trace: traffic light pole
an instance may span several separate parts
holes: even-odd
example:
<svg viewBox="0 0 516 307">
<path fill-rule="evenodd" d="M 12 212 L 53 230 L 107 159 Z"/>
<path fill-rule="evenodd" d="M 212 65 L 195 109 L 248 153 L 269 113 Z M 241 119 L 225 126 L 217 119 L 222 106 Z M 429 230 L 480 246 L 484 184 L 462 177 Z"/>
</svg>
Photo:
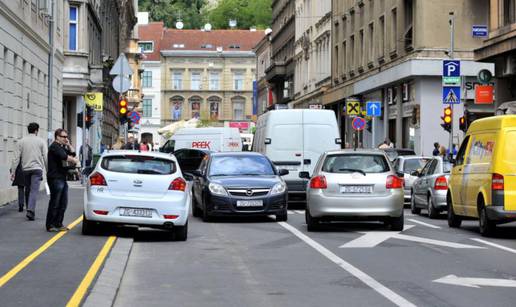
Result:
<svg viewBox="0 0 516 307">
<path fill-rule="evenodd" d="M 449 12 L 450 20 L 449 19 L 450 29 L 450 48 L 449 55 L 452 60 L 454 57 L 454 39 L 455 23 L 455 19 L 454 12 Z M 451 120 L 451 124 L 449 146 L 449 157 L 453 157 L 454 148 L 453 147 L 453 137 L 454 129 L 453 125 L 454 121 L 453 118 L 454 112 L 454 105 L 452 102 L 450 105 L 452 113 Z"/>
</svg>

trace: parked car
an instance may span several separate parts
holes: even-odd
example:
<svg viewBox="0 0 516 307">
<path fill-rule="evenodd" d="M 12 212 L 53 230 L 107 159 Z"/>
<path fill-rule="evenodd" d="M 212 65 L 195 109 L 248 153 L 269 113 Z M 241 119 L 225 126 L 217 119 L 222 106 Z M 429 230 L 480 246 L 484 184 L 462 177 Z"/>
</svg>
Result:
<svg viewBox="0 0 516 307">
<path fill-rule="evenodd" d="M 237 151 L 242 151 L 242 142 L 238 128 L 224 127 L 210 127 L 206 128 L 181 128 L 160 148 L 160 152 L 171 153 L 183 148 L 192 149 L 203 149 L 216 152 Z"/>
<path fill-rule="evenodd" d="M 404 189 L 404 196 L 405 202 L 411 202 L 411 191 L 413 183 L 417 178 L 413 173 L 416 171 L 421 171 L 426 164 L 431 158 L 430 157 L 412 156 L 398 156 L 393 162 L 394 171 L 405 174 L 404 175 L 405 184 Z"/>
<path fill-rule="evenodd" d="M 429 218 L 434 219 L 442 212 L 446 210 L 446 197 L 448 186 L 448 181 L 451 169 L 451 163 L 441 157 L 433 157 L 425 166 L 421 171 L 414 170 L 413 175 L 417 177 L 412 186 L 411 193 L 411 210 L 413 214 L 419 214 L 422 208 L 427 210 Z"/>
<path fill-rule="evenodd" d="M 408 149 L 390 148 L 384 148 L 386 149 L 382 149 L 386 154 L 390 161 L 392 162 L 399 156 L 411 156 L 416 155 L 415 151 L 412 149 Z"/>
<path fill-rule="evenodd" d="M 165 229 L 172 231 L 174 237 L 179 240 L 187 240 L 188 217 L 191 200 L 190 195 L 186 188 L 187 184 L 178 165 L 176 158 L 172 155 L 154 152 L 118 151 L 110 151 L 102 156 L 93 172 L 89 177 L 86 188 L 84 203 L 84 216 L 82 224 L 82 233 L 86 235 L 93 234 L 104 224 L 132 225 Z"/>
<path fill-rule="evenodd" d="M 516 221 L 516 157 L 515 153 L 516 143 L 516 115 L 502 115 L 476 120 L 471 124 L 457 154 L 450 178 L 447 197 L 448 215 L 448 223 L 450 227 L 460 227 L 463 218 L 479 218 L 480 233 L 485 236 L 491 235 L 495 230 L 497 224 Z"/>
<path fill-rule="evenodd" d="M 300 109 L 290 109 L 286 110 L 273 110 L 262 115 L 258 118 L 252 151 L 263 153 L 279 168 L 288 169 L 290 174 L 285 177 L 289 193 L 289 202 L 306 202 L 306 188 L 307 180 L 299 178 L 299 172 L 306 171 L 312 173 L 316 162 L 322 153 L 329 150 L 337 150 L 341 148 L 341 142 L 339 129 L 334 112 L 330 110 Z"/>
<path fill-rule="evenodd" d="M 248 216 L 258 216 L 275 215 L 277 221 L 287 221 L 287 195 L 288 191 L 286 183 L 281 177 L 288 174 L 288 170 L 277 170 L 270 160 L 262 154 L 250 152 L 242 152 L 240 153 L 213 153 L 203 160 L 198 170 L 193 172 L 194 178 L 192 192 L 193 196 L 192 209 L 194 217 L 202 216 L 204 222 L 210 221 L 213 216 L 233 215 Z"/>
<path fill-rule="evenodd" d="M 211 153 L 211 151 L 199 149 L 189 149 L 183 148 L 185 149 L 180 149 L 174 152 L 174 156 L 175 156 L 178 162 L 180 168 L 183 173 L 186 174 L 198 169 L 202 161 L 205 157 Z"/>
<path fill-rule="evenodd" d="M 324 153 L 319 160 L 307 188 L 307 206 L 305 212 L 306 223 L 309 231 L 315 230 L 325 221 L 354 219 L 381 220 L 393 230 L 402 231 L 404 223 L 403 203 L 403 186 L 404 180 L 401 174 L 397 174 L 389 162 L 385 153 L 379 150 L 343 150 L 339 151 L 332 151 Z M 303 172 L 299 175 L 304 178 L 309 178 L 308 172 Z"/>
</svg>

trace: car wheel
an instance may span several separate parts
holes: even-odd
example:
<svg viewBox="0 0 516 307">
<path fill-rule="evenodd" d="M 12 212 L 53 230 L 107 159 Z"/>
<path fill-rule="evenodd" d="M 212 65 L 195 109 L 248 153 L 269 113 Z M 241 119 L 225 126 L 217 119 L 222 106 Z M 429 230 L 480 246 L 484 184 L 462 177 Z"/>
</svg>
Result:
<svg viewBox="0 0 516 307">
<path fill-rule="evenodd" d="M 438 212 L 434 206 L 433 203 L 431 195 L 430 197 L 429 195 L 427 203 L 428 205 L 427 211 L 428 209 L 428 216 L 430 219 L 434 219 L 438 217 L 439 213 Z"/>
<path fill-rule="evenodd" d="M 95 235 L 98 231 L 96 228 L 96 223 L 91 221 L 87 220 L 84 214 L 83 213 L 82 229 L 82 231 L 81 229 L 83 235 Z"/>
<path fill-rule="evenodd" d="M 212 218 L 207 209 L 207 207 L 203 199 L 203 203 L 202 218 L 203 222 L 209 222 L 213 219 Z"/>
<path fill-rule="evenodd" d="M 199 207 L 197 201 L 196 202 L 194 195 L 192 198 L 192 215 L 195 217 L 201 217 L 202 213 L 202 211 Z"/>
<path fill-rule="evenodd" d="M 178 226 L 174 227 L 173 234 L 174 239 L 178 241 L 185 241 L 187 240 L 188 226 L 188 222 L 186 222 L 184 226 Z"/>
<path fill-rule="evenodd" d="M 276 221 L 279 222 L 286 222 L 288 219 L 288 214 L 286 210 L 284 213 L 278 214 L 276 216 Z"/>
<path fill-rule="evenodd" d="M 414 214 L 420 214 L 421 209 L 416 207 L 415 198 L 415 196 L 413 192 L 411 195 L 411 213 Z"/>
<path fill-rule="evenodd" d="M 455 215 L 453 208 L 453 203 L 450 195 L 448 195 L 447 198 L 447 213 L 448 223 L 449 227 L 453 228 L 457 228 L 461 226 L 462 220 L 459 216 Z"/>
<path fill-rule="evenodd" d="M 402 210 L 402 214 L 398 217 L 390 218 L 390 222 L 391 230 L 394 231 L 402 231 L 404 226 L 404 214 Z"/>
<path fill-rule="evenodd" d="M 490 236 L 494 233 L 496 229 L 496 225 L 493 221 L 489 220 L 489 218 L 487 214 L 487 210 L 482 201 L 479 205 L 478 213 L 479 217 L 479 226 L 480 232 L 482 236 Z"/>
<path fill-rule="evenodd" d="M 319 220 L 319 219 L 312 217 L 307 206 L 305 210 L 305 219 L 307 226 L 307 230 L 310 231 L 314 231 L 318 230 L 320 225 Z"/>
</svg>

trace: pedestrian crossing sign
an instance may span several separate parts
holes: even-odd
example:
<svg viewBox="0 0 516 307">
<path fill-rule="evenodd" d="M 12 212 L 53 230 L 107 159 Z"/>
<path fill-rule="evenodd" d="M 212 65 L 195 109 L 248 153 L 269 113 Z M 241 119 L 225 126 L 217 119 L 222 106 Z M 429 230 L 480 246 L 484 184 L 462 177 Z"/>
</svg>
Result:
<svg viewBox="0 0 516 307">
<path fill-rule="evenodd" d="M 442 94 L 442 98 L 443 104 L 460 104 L 461 100 L 461 87 L 443 87 Z"/>
</svg>

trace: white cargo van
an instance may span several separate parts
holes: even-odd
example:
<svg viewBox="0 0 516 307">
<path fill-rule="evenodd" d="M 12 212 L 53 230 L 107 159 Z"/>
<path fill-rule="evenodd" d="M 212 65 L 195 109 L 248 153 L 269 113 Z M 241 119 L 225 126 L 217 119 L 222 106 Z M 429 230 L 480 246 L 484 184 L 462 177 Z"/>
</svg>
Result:
<svg viewBox="0 0 516 307">
<path fill-rule="evenodd" d="M 203 149 L 217 152 L 242 151 L 242 142 L 238 128 L 222 127 L 215 127 L 211 128 L 183 128 L 178 130 L 162 147 L 159 151 L 170 153 L 182 148 L 197 149 Z"/>
<path fill-rule="evenodd" d="M 330 110 L 296 109 L 274 110 L 261 115 L 258 119 L 253 144 L 253 150 L 264 154 L 280 169 L 288 169 L 290 173 L 283 177 L 287 183 L 289 194 L 289 201 L 304 201 L 306 197 L 305 193 L 307 180 L 299 178 L 299 172 L 307 171 L 311 174 L 321 154 L 326 151 L 340 149 L 341 143 L 339 130 L 334 111 Z"/>
</svg>

